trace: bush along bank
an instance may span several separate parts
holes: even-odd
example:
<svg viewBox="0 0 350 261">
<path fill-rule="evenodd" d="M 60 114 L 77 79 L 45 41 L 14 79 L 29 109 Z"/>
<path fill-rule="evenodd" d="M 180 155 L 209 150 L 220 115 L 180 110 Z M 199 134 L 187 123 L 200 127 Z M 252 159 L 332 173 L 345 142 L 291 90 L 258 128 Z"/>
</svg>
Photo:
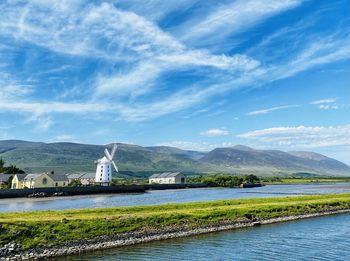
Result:
<svg viewBox="0 0 350 261">
<path fill-rule="evenodd" d="M 215 175 L 206 175 L 202 176 L 190 177 L 187 180 L 188 182 L 193 183 L 200 183 L 209 185 L 213 186 L 224 187 L 239 187 L 243 184 L 250 184 L 252 185 L 257 184 L 261 184 L 260 180 L 257 176 L 253 175 L 247 175 L 241 176 L 222 174 L 217 174 Z"/>
<path fill-rule="evenodd" d="M 309 217 L 327 214 L 346 212 L 350 210 L 350 194 L 299 196 L 293 197 L 254 199 L 226 200 L 209 202 L 118 208 L 73 210 L 67 211 L 47 211 L 20 213 L 0 213 L 0 260 L 22 260 L 29 258 L 49 257 L 76 253 L 139 243 L 211 232 L 242 227 Z"/>
</svg>

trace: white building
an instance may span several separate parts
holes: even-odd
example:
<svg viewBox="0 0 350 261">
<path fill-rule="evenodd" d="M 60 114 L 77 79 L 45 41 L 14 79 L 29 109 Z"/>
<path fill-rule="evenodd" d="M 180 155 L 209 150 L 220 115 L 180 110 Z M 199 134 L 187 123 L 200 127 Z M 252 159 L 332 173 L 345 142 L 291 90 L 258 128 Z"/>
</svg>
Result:
<svg viewBox="0 0 350 261">
<path fill-rule="evenodd" d="M 179 172 L 165 172 L 167 173 L 153 174 L 153 175 L 149 177 L 149 184 L 181 184 L 186 183 L 186 180 L 185 175 Z"/>
<path fill-rule="evenodd" d="M 117 173 L 118 173 L 118 169 L 114 161 L 113 162 L 113 158 L 116 152 L 117 146 L 117 144 L 113 144 L 112 150 L 110 154 L 107 148 L 104 151 L 105 156 L 101 158 L 96 161 L 97 165 L 95 177 L 95 182 L 96 184 L 100 184 L 102 186 L 107 186 L 111 183 L 112 179 L 112 164 Z"/>
<path fill-rule="evenodd" d="M 69 180 L 69 183 L 74 182 L 72 181 L 76 180 L 80 181 L 82 185 L 90 185 L 95 184 L 95 173 L 72 173 L 70 174 L 66 174 Z"/>
<path fill-rule="evenodd" d="M 95 177 L 95 183 L 98 183 L 104 186 L 107 186 L 112 180 L 112 173 L 111 160 L 110 160 L 105 157 L 103 157 L 97 161 L 97 167 Z"/>
</svg>

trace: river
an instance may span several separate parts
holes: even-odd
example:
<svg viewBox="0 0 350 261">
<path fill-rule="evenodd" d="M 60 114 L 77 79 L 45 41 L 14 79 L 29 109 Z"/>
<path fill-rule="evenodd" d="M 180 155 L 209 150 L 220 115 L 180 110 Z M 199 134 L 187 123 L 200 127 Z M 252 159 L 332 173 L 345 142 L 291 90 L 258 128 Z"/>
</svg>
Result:
<svg viewBox="0 0 350 261">
<path fill-rule="evenodd" d="M 128 260 L 132 261 L 143 260 L 150 260 L 154 261 L 161 260 L 261 260 L 328 260 L 350 260 L 350 218 L 350 214 L 339 214 L 295 221 L 261 226 L 202 235 L 186 238 L 174 239 L 95 252 L 74 256 L 57 258 L 56 261 L 83 261 L 94 260 L 99 261 Z"/>
<path fill-rule="evenodd" d="M 253 188 L 212 188 L 190 189 L 150 191 L 145 193 L 133 194 L 114 194 L 98 195 L 78 196 L 60 197 L 38 198 L 28 198 L 0 199 L 0 212 L 20 212 L 25 211 L 48 210 L 78 209 L 85 208 L 128 206 L 153 205 L 157 204 L 176 203 L 189 202 L 206 201 L 224 199 L 245 198 L 272 197 L 294 195 L 320 194 L 339 193 L 343 193 L 350 192 L 350 183 L 330 183 L 326 184 L 290 185 L 268 185 L 263 187 Z"/>
</svg>

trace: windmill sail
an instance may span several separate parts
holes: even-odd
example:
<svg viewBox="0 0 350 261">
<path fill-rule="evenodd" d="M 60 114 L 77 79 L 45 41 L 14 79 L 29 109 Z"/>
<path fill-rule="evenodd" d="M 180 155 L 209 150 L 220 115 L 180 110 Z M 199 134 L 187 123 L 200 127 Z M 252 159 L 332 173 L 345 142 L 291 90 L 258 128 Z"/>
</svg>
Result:
<svg viewBox="0 0 350 261">
<path fill-rule="evenodd" d="M 114 167 L 117 173 L 118 172 L 119 172 L 117 167 L 114 161 L 111 161 L 111 162 Z"/>
<path fill-rule="evenodd" d="M 114 144 L 110 155 L 111 155 L 111 159 L 113 159 L 115 155 L 115 153 L 117 149 L 117 144 Z"/>
<path fill-rule="evenodd" d="M 104 150 L 105 155 L 108 160 L 112 161 L 112 157 L 107 149 Z"/>
</svg>

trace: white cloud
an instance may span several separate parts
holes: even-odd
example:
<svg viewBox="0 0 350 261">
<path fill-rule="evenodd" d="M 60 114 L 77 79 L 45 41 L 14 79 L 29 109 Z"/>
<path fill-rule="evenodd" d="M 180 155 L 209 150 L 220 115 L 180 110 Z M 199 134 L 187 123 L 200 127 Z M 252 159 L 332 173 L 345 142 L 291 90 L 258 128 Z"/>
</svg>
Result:
<svg viewBox="0 0 350 261">
<path fill-rule="evenodd" d="M 278 106 L 266 109 L 265 109 L 254 111 L 253 111 L 246 114 L 250 116 L 256 115 L 267 114 L 271 113 L 275 111 L 291 108 L 301 107 L 298 105 L 286 105 L 284 106 Z"/>
<path fill-rule="evenodd" d="M 321 65 L 330 63 L 341 60 L 348 59 L 350 58 L 350 45 L 348 44 L 350 40 L 350 34 L 348 30 L 343 37 L 339 36 L 339 33 L 336 33 L 327 37 L 322 38 L 316 37 L 310 40 L 309 44 L 304 44 L 305 48 L 304 48 L 294 57 L 288 62 L 279 66 L 277 64 L 271 67 L 270 74 L 271 78 L 275 80 L 288 78 L 301 72 Z"/>
<path fill-rule="evenodd" d="M 214 54 L 205 49 L 194 49 L 185 45 L 170 33 L 161 29 L 153 22 L 138 14 L 115 7 L 120 6 L 106 3 L 96 5 L 83 1 L 56 1 L 49 4 L 45 1 L 32 1 L 25 5 L 21 2 L 16 1 L 1 5 L 0 27 L 0 36 L 13 38 L 17 41 L 25 41 L 62 54 L 92 57 L 114 65 L 119 62 L 129 65 L 119 71 L 109 68 L 101 69 L 97 77 L 89 81 L 94 83 L 87 99 L 78 103 L 51 101 L 31 101 L 29 97 L 5 104 L 1 100 L 0 108 L 6 110 L 31 112 L 36 114 L 61 113 L 113 112 L 130 121 L 140 121 L 162 116 L 199 104 L 214 96 L 240 88 L 260 86 L 277 80 L 286 78 L 316 66 L 348 58 L 350 57 L 349 36 L 336 34 L 323 38 L 314 38 L 303 42 L 303 48 L 298 55 L 281 64 L 265 64 L 243 54 L 223 55 Z M 220 31 L 222 26 L 231 30 L 240 30 L 266 18 L 299 5 L 302 1 L 292 0 L 240 1 L 233 2 L 227 12 L 222 6 L 200 23 L 204 34 L 200 33 L 197 35 L 204 35 Z M 216 71 L 209 74 L 201 72 L 197 74 L 210 78 L 208 81 L 180 86 L 175 91 L 169 90 L 164 91 L 162 83 L 158 81 L 161 75 L 172 70 L 203 69 L 203 67 L 211 67 Z M 233 16 L 229 11 L 237 14 L 236 7 L 241 7 L 238 18 Z M 242 25 L 240 21 L 242 17 L 246 19 Z M 213 22 L 205 29 L 209 21 Z M 160 98 L 159 93 L 166 93 Z"/>
<path fill-rule="evenodd" d="M 339 107 L 336 103 L 337 99 L 320 99 L 322 100 L 317 100 L 310 102 L 310 104 L 315 105 L 317 105 L 319 109 L 327 110 L 331 110 L 331 109 L 335 110 L 339 109 Z"/>
<path fill-rule="evenodd" d="M 60 142 L 65 142 L 80 143 L 80 142 L 74 135 L 66 134 L 62 134 L 60 135 L 59 135 L 55 137 L 54 137 L 47 142 L 53 143 Z"/>
<path fill-rule="evenodd" d="M 92 4 L 72 3 L 66 1 L 62 4 L 55 2 L 52 6 L 42 1 L 35 1 L 23 6 L 13 3 L 3 8 L 0 22 L 3 27 L 0 31 L 0 35 L 13 38 L 47 48 L 55 52 L 77 56 L 86 56 L 106 60 L 106 62 L 114 63 L 118 62 L 127 64 L 126 68 L 119 71 L 112 70 L 100 71 L 95 81 L 95 95 L 100 96 L 129 96 L 133 98 L 150 92 L 155 81 L 163 72 L 189 66 L 210 66 L 231 73 L 240 72 L 253 69 L 259 66 L 259 62 L 245 55 L 236 54 L 231 56 L 224 55 L 214 55 L 206 50 L 196 50 L 185 46 L 169 33 L 162 30 L 154 23 L 141 16 L 129 11 L 118 9 L 113 4 L 104 3 L 97 5 Z M 20 18 L 13 13 L 21 13 Z"/>
<path fill-rule="evenodd" d="M 339 109 L 339 106 L 335 104 L 331 105 L 328 104 L 324 105 L 326 104 L 322 104 L 318 106 L 320 107 L 318 108 L 326 110 L 332 109 L 336 110 Z"/>
<path fill-rule="evenodd" d="M 43 115 L 51 113 L 86 113 L 97 112 L 110 111 L 116 108 L 108 104 L 90 103 L 85 103 L 51 102 L 8 102 L 0 100 L 0 109 L 10 111 L 23 112 L 27 112 L 32 113 L 35 115 Z"/>
<path fill-rule="evenodd" d="M 330 103 L 334 103 L 338 100 L 333 98 L 331 99 L 325 99 L 317 100 L 310 102 L 310 104 L 315 105 Z"/>
<path fill-rule="evenodd" d="M 38 130 L 45 131 L 49 129 L 54 123 L 51 116 L 50 116 L 46 114 L 38 113 L 33 113 L 35 114 L 31 114 L 25 121 L 26 123 L 30 123 L 34 122 L 35 128 Z"/>
<path fill-rule="evenodd" d="M 232 147 L 236 144 L 230 142 L 216 143 L 201 142 L 181 141 L 172 141 L 170 142 L 166 142 L 158 144 L 156 145 L 161 146 L 169 146 L 179 148 L 185 150 L 203 151 L 204 152 L 210 151 L 216 148 L 227 147 Z"/>
<path fill-rule="evenodd" d="M 290 9 L 294 8 L 303 2 L 300 0 L 239 0 L 232 3 L 220 6 L 202 20 L 192 22 L 192 28 L 187 24 L 184 25 L 184 33 L 181 38 L 186 41 L 192 41 L 200 39 L 206 41 L 212 37 L 217 39 L 225 37 L 229 34 L 241 31 L 269 17 Z M 220 34 L 216 33 L 220 31 Z"/>
<path fill-rule="evenodd" d="M 0 102 L 1 100 L 10 99 L 19 98 L 24 96 L 28 94 L 32 91 L 30 87 L 26 86 L 22 86 L 14 84 L 4 85 L 1 86 L 1 79 L 0 82 Z"/>
<path fill-rule="evenodd" d="M 221 129 L 218 129 L 214 128 L 216 129 L 211 129 L 204 131 L 203 131 L 199 134 L 202 136 L 210 137 L 225 136 L 229 135 L 229 131 Z"/>
<path fill-rule="evenodd" d="M 122 6 L 131 11 L 137 13 L 137 14 L 147 18 L 148 20 L 157 21 L 166 17 L 170 13 L 178 11 L 182 11 L 189 9 L 200 0 L 182 0 L 170 1 L 158 0 L 144 1 L 141 5 L 139 0 L 119 0 L 117 3 L 118 6 Z"/>
<path fill-rule="evenodd" d="M 341 126 L 330 126 L 326 127 L 322 126 L 310 127 L 303 126 L 293 127 L 280 127 L 251 131 L 238 135 L 239 138 L 249 140 L 258 145 L 266 145 L 270 147 L 278 147 L 291 149 L 292 148 L 316 148 L 336 146 L 346 146 L 350 145 L 350 125 L 343 125 Z"/>
</svg>

